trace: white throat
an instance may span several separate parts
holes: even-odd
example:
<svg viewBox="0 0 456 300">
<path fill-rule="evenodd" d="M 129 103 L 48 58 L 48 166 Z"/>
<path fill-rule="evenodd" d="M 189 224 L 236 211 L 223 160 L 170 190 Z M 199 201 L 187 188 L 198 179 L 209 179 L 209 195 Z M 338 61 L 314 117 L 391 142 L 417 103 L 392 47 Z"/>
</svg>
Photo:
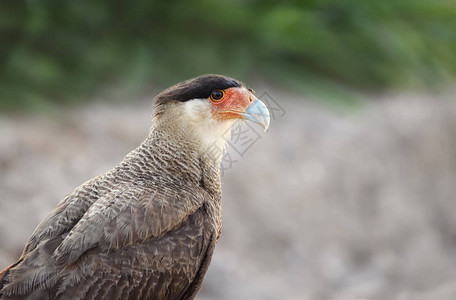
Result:
<svg viewBox="0 0 456 300">
<path fill-rule="evenodd" d="M 224 120 L 222 121 L 213 119 L 212 105 L 208 99 L 194 99 L 185 102 L 183 111 L 180 118 L 184 125 L 193 133 L 195 137 L 201 141 L 201 145 L 203 149 L 207 149 L 217 160 L 222 158 L 226 143 L 230 138 L 231 134 L 231 130 L 236 120 Z"/>
</svg>

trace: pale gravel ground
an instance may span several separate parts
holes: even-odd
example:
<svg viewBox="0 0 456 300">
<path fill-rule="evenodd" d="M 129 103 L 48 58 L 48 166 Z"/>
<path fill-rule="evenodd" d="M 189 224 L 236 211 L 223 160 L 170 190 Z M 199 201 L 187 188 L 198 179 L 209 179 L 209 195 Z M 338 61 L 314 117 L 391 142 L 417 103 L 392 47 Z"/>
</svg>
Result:
<svg viewBox="0 0 456 300">
<path fill-rule="evenodd" d="M 286 111 L 286 116 L 273 119 L 269 130 L 224 176 L 224 229 L 199 299 L 418 299 L 456 299 L 456 103 L 449 96 L 431 97 L 412 95 L 386 97 L 368 103 L 356 112 L 343 113 L 311 101 L 281 95 L 272 93 Z M 146 136 L 150 124 L 151 104 L 145 102 L 128 106 L 93 104 L 77 110 L 67 110 L 58 118 L 0 116 L 0 268 L 14 262 L 32 231 L 64 195 L 84 181 L 109 169 L 118 162 Z"/>
</svg>

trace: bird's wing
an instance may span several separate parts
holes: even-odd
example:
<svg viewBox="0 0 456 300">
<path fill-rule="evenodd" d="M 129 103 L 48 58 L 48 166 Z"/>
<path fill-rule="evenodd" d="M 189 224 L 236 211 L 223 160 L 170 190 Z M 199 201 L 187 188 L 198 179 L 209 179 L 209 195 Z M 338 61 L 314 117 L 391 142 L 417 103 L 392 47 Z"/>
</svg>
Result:
<svg viewBox="0 0 456 300">
<path fill-rule="evenodd" d="M 63 280 L 60 284 L 56 296 L 64 298 L 69 295 L 74 299 L 94 300 L 99 299 L 193 299 L 200 287 L 214 249 L 216 237 L 216 230 L 211 225 L 204 205 L 185 220 L 180 227 L 160 237 L 132 246 L 116 249 L 106 253 L 98 248 L 94 248 L 81 257 L 76 263 L 77 268 L 70 269 L 71 276 L 62 276 Z"/>
<path fill-rule="evenodd" d="M 40 257 L 49 257 L 49 253 L 52 253 L 58 245 L 57 241 L 61 242 L 63 238 L 82 217 L 88 209 L 98 198 L 100 183 L 107 188 L 111 188 L 105 179 L 105 174 L 89 180 L 78 187 L 71 193 L 64 197 L 53 211 L 38 225 L 29 239 L 24 249 L 21 257 L 17 262 L 6 268 L 0 274 L 0 293 L 5 282 L 3 278 L 8 272 L 12 268 L 22 263 L 27 255 L 41 245 L 41 251 L 36 251 L 33 257 L 38 253 L 41 253 L 44 248 L 46 255 L 40 255 Z"/>
<path fill-rule="evenodd" d="M 104 180 L 104 176 L 99 176 L 84 183 L 77 188 L 71 193 L 64 197 L 54 210 L 43 220 L 39 224 L 29 239 L 23 251 L 23 256 L 35 249 L 41 242 L 57 237 L 67 232 L 79 221 L 89 208 L 99 197 L 99 186 Z"/>
<path fill-rule="evenodd" d="M 151 238 L 158 238 L 167 232 L 177 228 L 185 219 L 203 205 L 206 195 L 202 192 L 195 192 L 194 188 L 183 186 L 178 187 L 162 185 L 148 185 L 139 183 L 123 186 L 95 202 L 73 228 L 68 235 L 57 248 L 53 256 L 59 264 L 71 264 L 83 253 L 92 248 L 98 247 L 104 250 L 117 249 L 128 245 L 132 245 L 143 242 Z"/>
<path fill-rule="evenodd" d="M 42 290 L 51 288 L 61 279 L 60 275 L 69 276 L 69 267 L 76 265 L 83 255 L 89 253 L 106 253 L 123 249 L 138 247 L 159 240 L 170 232 L 175 232 L 189 217 L 202 208 L 210 196 L 201 191 L 195 193 L 194 189 L 184 186 L 178 188 L 164 185 L 148 185 L 140 183 L 121 185 L 92 204 L 71 230 L 55 237 L 41 241 L 35 248 L 22 257 L 20 263 L 8 270 L 2 280 L 4 295 L 27 294 L 38 289 Z M 207 251 L 207 247 L 196 247 L 202 251 Z"/>
<path fill-rule="evenodd" d="M 193 299 L 196 295 L 200 289 L 202 285 L 204 277 L 209 267 L 215 247 L 217 240 L 217 235 L 216 231 L 211 233 L 209 240 L 204 248 L 204 252 L 201 258 L 201 262 L 200 262 L 198 270 L 195 276 L 191 282 L 189 282 L 187 286 L 183 289 L 180 297 L 177 297 L 177 299 Z"/>
</svg>

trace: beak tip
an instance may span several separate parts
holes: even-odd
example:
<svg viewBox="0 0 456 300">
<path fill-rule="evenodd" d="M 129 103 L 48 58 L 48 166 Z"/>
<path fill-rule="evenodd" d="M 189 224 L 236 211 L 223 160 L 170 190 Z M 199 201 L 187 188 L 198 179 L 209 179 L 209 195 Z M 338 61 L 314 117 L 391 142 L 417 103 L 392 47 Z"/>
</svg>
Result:
<svg viewBox="0 0 456 300">
<path fill-rule="evenodd" d="M 268 109 L 264 103 L 262 101 L 255 97 L 255 101 L 248 106 L 247 110 L 242 114 L 245 119 L 261 125 L 264 127 L 264 132 L 267 132 L 270 122 L 270 113 Z"/>
</svg>

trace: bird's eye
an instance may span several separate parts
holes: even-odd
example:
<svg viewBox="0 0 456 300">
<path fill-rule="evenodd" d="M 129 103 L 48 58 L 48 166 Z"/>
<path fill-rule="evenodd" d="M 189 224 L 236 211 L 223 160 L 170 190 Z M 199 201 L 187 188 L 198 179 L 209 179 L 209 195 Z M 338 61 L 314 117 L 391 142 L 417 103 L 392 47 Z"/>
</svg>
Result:
<svg viewBox="0 0 456 300">
<path fill-rule="evenodd" d="M 212 90 L 211 96 L 210 96 L 213 101 L 220 101 L 224 96 L 224 92 L 221 90 L 214 90 L 213 92 Z"/>
</svg>

